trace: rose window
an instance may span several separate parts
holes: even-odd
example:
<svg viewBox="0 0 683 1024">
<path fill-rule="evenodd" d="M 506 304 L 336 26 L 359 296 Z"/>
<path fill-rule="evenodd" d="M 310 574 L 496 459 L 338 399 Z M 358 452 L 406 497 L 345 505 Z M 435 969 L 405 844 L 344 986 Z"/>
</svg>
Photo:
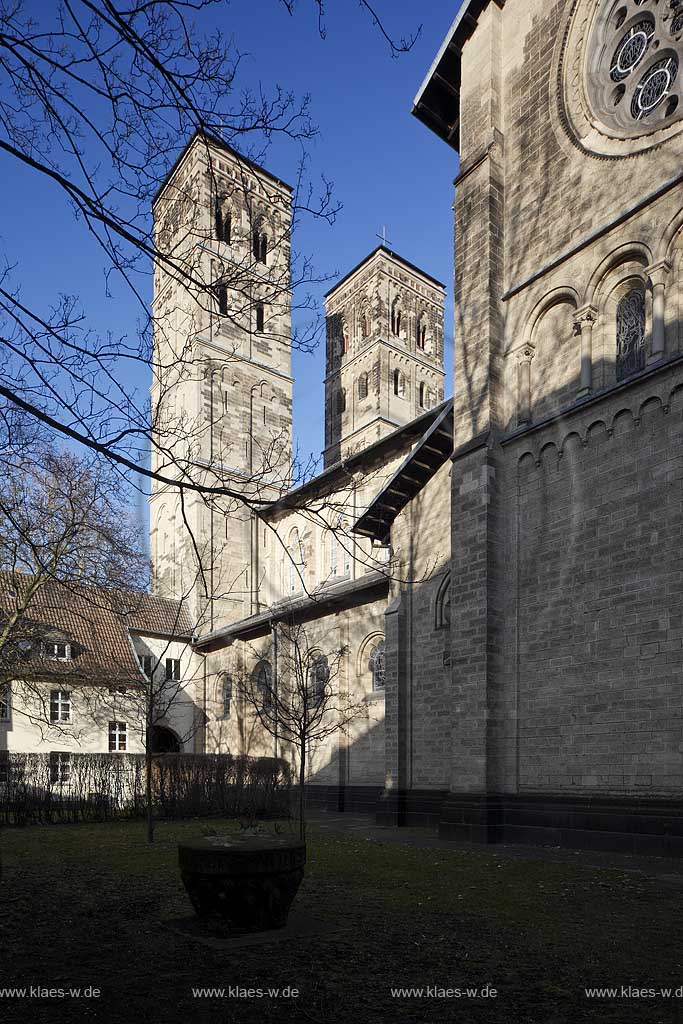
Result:
<svg viewBox="0 0 683 1024">
<path fill-rule="evenodd" d="M 631 114 L 635 120 L 649 116 L 661 102 L 671 95 L 678 72 L 678 62 L 675 56 L 670 56 L 653 65 L 642 78 L 636 87 L 631 106 Z"/>
<path fill-rule="evenodd" d="M 600 127 L 609 134 L 629 138 L 667 127 L 683 115 L 683 0 L 608 0 L 600 6 L 591 31 L 587 53 L 587 95 Z"/>
<path fill-rule="evenodd" d="M 627 79 L 646 55 L 648 47 L 654 33 L 654 24 L 650 21 L 641 21 L 630 28 L 621 40 L 614 55 L 610 78 L 617 82 Z"/>
</svg>

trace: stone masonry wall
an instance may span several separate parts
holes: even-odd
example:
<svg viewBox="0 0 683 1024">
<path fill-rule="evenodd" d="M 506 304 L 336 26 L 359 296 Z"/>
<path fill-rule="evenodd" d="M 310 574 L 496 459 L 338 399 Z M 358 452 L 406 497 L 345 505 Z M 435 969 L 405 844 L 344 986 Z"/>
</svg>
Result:
<svg viewBox="0 0 683 1024">
<path fill-rule="evenodd" d="M 498 721 L 509 726 L 507 747 L 497 752 L 498 762 L 508 753 L 507 776 L 500 771 L 497 789 L 514 789 L 514 735 L 518 736 L 519 791 L 587 792 L 669 795 L 683 786 L 683 618 L 681 614 L 683 509 L 683 370 L 669 368 L 596 405 L 506 446 L 506 505 L 511 511 L 508 533 L 505 704 Z"/>
<path fill-rule="evenodd" d="M 446 463 L 398 517 L 392 529 L 392 548 L 397 561 L 393 586 L 394 598 L 386 615 L 387 629 L 387 776 L 398 783 L 399 788 L 426 789 L 448 788 L 453 708 L 450 674 L 450 539 L 445 528 L 444 514 L 449 502 L 451 464 Z"/>
</svg>

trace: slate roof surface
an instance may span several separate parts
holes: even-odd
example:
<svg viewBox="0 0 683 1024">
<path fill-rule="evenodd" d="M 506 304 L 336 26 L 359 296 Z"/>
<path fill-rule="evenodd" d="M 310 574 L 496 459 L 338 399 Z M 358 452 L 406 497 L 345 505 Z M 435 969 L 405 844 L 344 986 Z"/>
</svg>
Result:
<svg viewBox="0 0 683 1024">
<path fill-rule="evenodd" d="M 353 528 L 353 532 L 384 542 L 389 535 L 391 525 L 402 510 L 422 489 L 448 459 L 453 450 L 453 400 L 449 399 L 439 408 L 437 417 L 418 443 L 406 457 L 394 474 L 378 493 Z"/>
<path fill-rule="evenodd" d="M 460 102 L 461 80 L 461 55 L 463 47 L 476 27 L 479 16 L 492 0 L 463 0 L 451 26 L 414 100 L 412 114 L 456 150 L 460 149 Z M 507 0 L 494 0 L 498 7 L 503 8 Z"/>
<path fill-rule="evenodd" d="M 4 658 L 3 674 L 17 675 L 17 665 L 21 665 L 21 675 L 28 678 L 59 677 L 110 685 L 114 682 L 143 682 L 131 638 L 131 633 L 153 634 L 190 640 L 193 626 L 186 608 L 176 601 L 160 599 L 148 594 L 86 586 L 68 587 L 51 580 L 41 585 L 31 600 L 17 635 L 20 642 L 31 643 L 30 653 L 13 650 Z M 4 620 L 16 607 L 31 579 L 28 575 L 0 571 L 0 620 Z M 72 659 L 61 661 L 41 654 L 41 641 L 66 641 L 72 645 Z"/>
</svg>

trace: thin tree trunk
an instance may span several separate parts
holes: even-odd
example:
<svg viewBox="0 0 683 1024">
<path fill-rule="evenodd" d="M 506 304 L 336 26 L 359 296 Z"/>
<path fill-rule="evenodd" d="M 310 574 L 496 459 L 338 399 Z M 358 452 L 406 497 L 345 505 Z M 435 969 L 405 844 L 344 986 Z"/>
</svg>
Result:
<svg viewBox="0 0 683 1024">
<path fill-rule="evenodd" d="M 305 843 L 305 768 L 306 758 L 305 754 L 306 742 L 304 737 L 301 747 L 299 783 L 299 810 L 300 840 Z"/>
<path fill-rule="evenodd" d="M 150 845 L 154 842 L 154 821 L 152 797 L 152 774 L 153 762 L 152 753 L 151 704 L 151 697 L 148 713 L 148 717 L 146 733 L 145 753 L 146 775 L 146 811 L 147 833 L 147 840 Z"/>
</svg>

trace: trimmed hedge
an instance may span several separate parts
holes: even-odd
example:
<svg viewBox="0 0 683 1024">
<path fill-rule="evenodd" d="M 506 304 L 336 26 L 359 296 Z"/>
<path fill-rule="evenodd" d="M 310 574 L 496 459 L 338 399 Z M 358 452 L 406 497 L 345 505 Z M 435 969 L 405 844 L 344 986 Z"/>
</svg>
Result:
<svg viewBox="0 0 683 1024">
<path fill-rule="evenodd" d="M 96 821 L 143 817 L 146 811 L 144 754 L 70 754 L 68 779 L 59 782 L 57 766 L 48 753 L 4 753 L 0 762 L 0 823 L 10 825 Z M 288 764 L 281 759 L 238 757 L 227 754 L 205 755 L 166 754 L 155 756 L 152 775 L 153 806 L 156 817 L 171 819 L 200 816 L 249 817 L 272 817 L 288 815 L 290 806 L 291 780 Z"/>
</svg>

